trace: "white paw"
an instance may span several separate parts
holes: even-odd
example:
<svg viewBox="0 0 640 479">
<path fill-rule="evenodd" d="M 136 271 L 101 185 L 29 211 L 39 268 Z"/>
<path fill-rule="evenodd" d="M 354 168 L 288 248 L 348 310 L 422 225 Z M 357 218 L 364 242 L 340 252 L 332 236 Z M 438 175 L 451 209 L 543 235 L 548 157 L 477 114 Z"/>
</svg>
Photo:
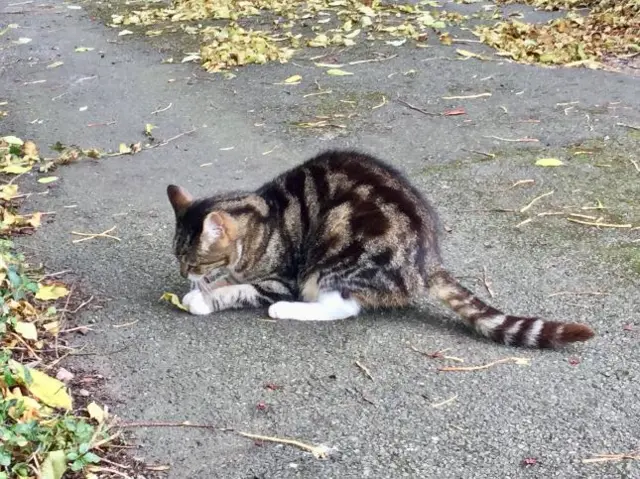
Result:
<svg viewBox="0 0 640 479">
<path fill-rule="evenodd" d="M 278 319 L 298 320 L 302 321 L 307 320 L 315 320 L 316 318 L 310 316 L 310 304 L 297 302 L 280 301 L 273 304 L 268 308 L 268 313 L 271 318 Z"/>
<path fill-rule="evenodd" d="M 192 290 L 183 296 L 182 303 L 183 305 L 188 308 L 191 302 L 196 296 L 201 295 L 201 293 L 199 289 L 194 289 Z"/>
<path fill-rule="evenodd" d="M 205 299 L 201 291 L 195 290 L 187 294 L 183 300 L 183 304 L 187 307 L 190 313 L 194 315 L 207 315 L 211 313 L 212 309 Z"/>
</svg>

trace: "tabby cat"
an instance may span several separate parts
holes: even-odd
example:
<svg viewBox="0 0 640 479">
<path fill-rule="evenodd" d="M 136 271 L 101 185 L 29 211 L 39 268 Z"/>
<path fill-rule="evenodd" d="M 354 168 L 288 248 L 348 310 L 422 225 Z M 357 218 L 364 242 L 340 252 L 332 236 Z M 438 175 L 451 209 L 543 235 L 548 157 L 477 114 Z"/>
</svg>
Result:
<svg viewBox="0 0 640 479">
<path fill-rule="evenodd" d="M 232 308 L 267 307 L 271 318 L 306 321 L 330 321 L 356 316 L 362 309 L 405 307 L 427 293 L 442 301 L 481 335 L 507 345 L 549 348 L 590 339 L 595 333 L 586 325 L 548 321 L 536 318 L 507 315 L 484 302 L 463 286 L 443 267 L 438 244 L 439 219 L 429 203 L 397 170 L 377 159 L 357 151 L 327 151 L 278 176 L 255 191 L 226 193 L 196 200 L 182 188 L 171 184 L 166 190 L 176 216 L 174 246 L 182 276 L 191 280 L 193 288 L 182 301 L 192 314 L 203 315 Z"/>
</svg>

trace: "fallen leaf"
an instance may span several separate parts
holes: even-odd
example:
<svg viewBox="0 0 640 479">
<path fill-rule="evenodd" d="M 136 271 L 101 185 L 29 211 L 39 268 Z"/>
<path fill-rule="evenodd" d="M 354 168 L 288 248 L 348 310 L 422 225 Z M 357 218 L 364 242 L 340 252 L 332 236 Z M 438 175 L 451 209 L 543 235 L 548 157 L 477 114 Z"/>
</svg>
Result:
<svg viewBox="0 0 640 479">
<path fill-rule="evenodd" d="M 407 40 L 405 37 L 404 39 L 396 40 L 390 40 L 385 42 L 386 44 L 397 47 L 402 46 Z"/>
<path fill-rule="evenodd" d="M 178 296 L 173 293 L 166 292 L 164 292 L 160 299 L 169 302 L 180 309 L 185 310 L 183 311 L 188 311 L 188 309 L 183 305 L 178 297 Z"/>
<path fill-rule="evenodd" d="M 17 333 L 25 339 L 33 340 L 37 340 L 37 332 L 36 327 L 34 323 L 21 321 L 16 321 L 14 329 Z"/>
<path fill-rule="evenodd" d="M 61 479 L 67 469 L 67 460 L 65 450 L 57 450 L 55 451 L 50 451 L 47 455 L 41 467 L 41 479 Z"/>
<path fill-rule="evenodd" d="M 27 140 L 22 146 L 22 151 L 25 156 L 28 156 L 33 158 L 37 158 L 38 156 L 38 150 L 36 145 L 33 141 L 29 140 Z"/>
<path fill-rule="evenodd" d="M 17 145 L 22 146 L 24 142 L 19 138 L 15 136 L 5 136 L 1 139 L 5 142 L 12 145 Z"/>
<path fill-rule="evenodd" d="M 284 80 L 284 83 L 287 84 L 299 84 L 302 79 L 302 76 L 300 75 L 293 75 Z"/>
<path fill-rule="evenodd" d="M 118 34 L 118 36 L 132 35 L 134 33 L 131 31 L 126 29 L 121 31 Z"/>
<path fill-rule="evenodd" d="M 38 182 L 42 184 L 48 184 L 57 181 L 59 178 L 56 176 L 51 176 L 49 177 L 45 177 L 38 179 Z"/>
<path fill-rule="evenodd" d="M 30 38 L 24 37 L 20 37 L 19 39 L 13 42 L 13 43 L 18 44 L 26 44 L 31 42 L 33 40 Z"/>
<path fill-rule="evenodd" d="M 65 296 L 69 293 L 68 289 L 66 287 L 59 285 L 49 285 L 43 286 L 41 285 L 38 291 L 35 296 L 36 299 L 47 301 L 50 300 L 55 300 Z"/>
<path fill-rule="evenodd" d="M 144 131 L 146 136 L 151 136 L 152 132 L 152 130 L 156 128 L 156 126 L 152 124 L 148 123 L 145 125 L 145 129 Z"/>
<path fill-rule="evenodd" d="M 561 160 L 554 158 L 541 158 L 543 159 L 538 159 L 535 163 L 536 166 L 549 167 L 554 167 L 561 166 L 564 164 Z"/>
<path fill-rule="evenodd" d="M 353 73 L 349 72 L 339 69 L 330 69 L 326 71 L 327 74 L 333 76 L 346 76 L 353 75 Z"/>
<path fill-rule="evenodd" d="M 33 396 L 50 407 L 61 408 L 67 410 L 72 410 L 72 398 L 68 393 L 64 384 L 60 381 L 45 374 L 40 371 L 26 367 L 14 360 L 10 359 L 9 366 L 15 376 Z"/>
<path fill-rule="evenodd" d="M 31 170 L 33 166 L 14 165 L 10 165 L 2 169 L 2 172 L 10 174 L 22 174 Z"/>
<path fill-rule="evenodd" d="M 121 154 L 127 154 L 132 152 L 132 150 L 128 145 L 124 143 L 120 143 L 118 152 Z"/>
<path fill-rule="evenodd" d="M 107 413 L 98 405 L 94 402 L 87 405 L 87 410 L 91 418 L 96 420 L 99 424 L 103 423 L 107 415 Z"/>
<path fill-rule="evenodd" d="M 64 64 L 65 63 L 61 61 L 57 61 L 48 65 L 47 68 L 50 69 L 56 68 Z"/>
<path fill-rule="evenodd" d="M 94 50 L 94 48 L 92 47 L 76 47 L 75 50 L 75 52 L 89 52 Z"/>
</svg>

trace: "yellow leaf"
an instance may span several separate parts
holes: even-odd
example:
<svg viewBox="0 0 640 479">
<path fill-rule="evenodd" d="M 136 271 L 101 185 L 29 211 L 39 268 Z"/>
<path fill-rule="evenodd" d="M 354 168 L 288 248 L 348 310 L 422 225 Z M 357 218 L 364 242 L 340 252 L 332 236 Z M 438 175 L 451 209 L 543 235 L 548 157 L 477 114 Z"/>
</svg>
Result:
<svg viewBox="0 0 640 479">
<path fill-rule="evenodd" d="M 18 185 L 14 184 L 8 184 L 0 186 L 0 199 L 5 200 L 9 200 L 16 196 L 18 191 Z"/>
<path fill-rule="evenodd" d="M 302 76 L 300 75 L 293 75 L 284 80 L 284 83 L 289 84 L 298 84 L 302 80 Z"/>
<path fill-rule="evenodd" d="M 22 365 L 14 360 L 9 360 L 9 366 L 15 376 L 28 390 L 30 394 L 48 406 L 70 410 L 72 409 L 72 398 L 68 393 L 65 386 L 62 382 L 39 371 Z"/>
<path fill-rule="evenodd" d="M 2 140 L 9 144 L 17 145 L 22 146 L 24 141 L 17 137 L 13 136 L 4 136 L 6 137 L 2 137 Z"/>
<path fill-rule="evenodd" d="M 37 332 L 36 327 L 34 323 L 21 321 L 17 321 L 14 327 L 14 330 L 25 339 L 33 340 L 37 340 Z"/>
<path fill-rule="evenodd" d="M 12 174 L 22 174 L 31 170 L 32 168 L 31 166 L 11 165 L 7 166 L 1 170 L 5 173 Z"/>
<path fill-rule="evenodd" d="M 96 420 L 99 424 L 103 423 L 107 416 L 107 412 L 94 402 L 92 402 L 87 406 L 87 410 L 91 418 Z"/>
<path fill-rule="evenodd" d="M 119 152 L 120 154 L 124 154 L 131 153 L 131 148 L 124 143 L 120 143 L 119 148 Z"/>
<path fill-rule="evenodd" d="M 52 176 L 48 177 L 45 177 L 38 179 L 38 182 L 42 184 L 46 184 L 54 182 L 58 180 L 58 177 L 56 176 Z"/>
<path fill-rule="evenodd" d="M 38 291 L 35 295 L 36 299 L 43 300 L 54 300 L 66 296 L 69 292 L 67 288 L 63 286 L 59 285 L 49 285 L 43 286 L 41 285 Z"/>
<path fill-rule="evenodd" d="M 67 469 L 67 462 L 66 455 L 64 450 L 50 451 L 41 466 L 41 479 L 61 479 Z"/>
<path fill-rule="evenodd" d="M 92 47 L 77 47 L 76 49 L 75 47 L 75 52 L 87 52 L 92 51 L 95 49 Z"/>
<path fill-rule="evenodd" d="M 152 132 L 152 130 L 156 128 L 156 126 L 152 124 L 148 123 L 145 126 L 145 135 L 150 136 L 151 136 Z"/>
<path fill-rule="evenodd" d="M 334 76 L 344 76 L 353 75 L 353 73 L 349 72 L 339 69 L 330 69 L 325 72 L 329 75 Z"/>
<path fill-rule="evenodd" d="M 37 213 L 32 214 L 30 219 L 26 222 L 32 227 L 36 228 L 40 227 L 41 223 L 41 213 L 37 212 Z"/>
<path fill-rule="evenodd" d="M 185 310 L 183 311 L 188 311 L 186 307 L 182 304 L 179 298 L 175 294 L 167 292 L 164 292 L 160 299 L 169 302 L 180 309 Z"/>
<path fill-rule="evenodd" d="M 538 159 L 535 163 L 535 165 L 545 167 L 553 167 L 562 166 L 564 163 L 560 160 L 556 158 L 541 158 L 543 159 Z"/>
</svg>

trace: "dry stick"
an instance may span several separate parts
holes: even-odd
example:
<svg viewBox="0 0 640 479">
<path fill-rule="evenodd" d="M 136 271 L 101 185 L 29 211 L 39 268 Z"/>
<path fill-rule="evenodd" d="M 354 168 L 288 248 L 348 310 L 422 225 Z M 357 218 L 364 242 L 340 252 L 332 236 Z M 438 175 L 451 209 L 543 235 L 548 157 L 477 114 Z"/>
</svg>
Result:
<svg viewBox="0 0 640 479">
<path fill-rule="evenodd" d="M 194 128 L 190 130 L 179 134 L 166 140 L 165 140 L 161 143 L 144 148 L 143 150 L 147 150 L 156 148 L 162 146 L 163 146 L 181 137 L 192 133 L 196 131 L 197 129 L 198 128 Z"/>
<path fill-rule="evenodd" d="M 488 97 L 492 96 L 492 93 L 488 93 L 475 94 L 471 95 L 451 96 L 442 97 L 442 99 L 446 100 L 463 99 L 475 99 L 483 97 Z"/>
<path fill-rule="evenodd" d="M 107 472 L 111 474 L 114 474 L 123 478 L 128 479 L 135 479 L 130 476 L 114 469 L 104 467 L 92 466 L 88 468 L 92 472 Z"/>
<path fill-rule="evenodd" d="M 373 381 L 374 380 L 368 368 L 364 365 L 358 361 L 356 359 L 355 364 L 355 365 L 359 367 L 368 378 Z"/>
<path fill-rule="evenodd" d="M 457 394 L 452 397 L 448 399 L 438 403 L 434 403 L 430 405 L 434 408 L 438 408 L 450 403 L 456 400 L 458 396 Z"/>
<path fill-rule="evenodd" d="M 138 421 L 132 422 L 117 423 L 117 426 L 123 428 L 150 427 L 182 427 L 197 428 L 214 429 L 233 430 L 231 429 L 217 428 L 216 426 L 204 424 L 193 424 L 188 421 L 180 422 L 157 422 Z"/>
<path fill-rule="evenodd" d="M 72 272 L 72 270 L 64 270 L 62 271 L 57 272 L 53 273 L 50 273 L 43 276 L 39 279 L 39 282 L 43 281 L 45 279 L 52 278 L 66 274 Z"/>
<path fill-rule="evenodd" d="M 15 333 L 10 333 L 14 336 L 20 341 L 33 356 L 38 362 L 42 362 L 42 358 L 36 353 L 20 335 Z"/>
<path fill-rule="evenodd" d="M 102 457 L 100 458 L 100 462 L 104 462 L 112 465 L 118 467 L 125 469 L 129 469 L 132 467 L 130 466 L 129 466 L 117 463 Z"/>
<path fill-rule="evenodd" d="M 640 460 L 640 450 L 638 451 L 632 451 L 631 453 L 613 454 L 595 454 L 593 458 L 585 459 L 581 462 L 586 463 L 608 462 L 612 461 L 633 460 Z"/>
<path fill-rule="evenodd" d="M 74 310 L 68 311 L 65 309 L 65 311 L 70 313 L 73 314 L 77 313 L 78 311 L 91 302 L 94 298 L 93 294 L 90 298 L 82 303 L 77 307 Z"/>
<path fill-rule="evenodd" d="M 601 292 L 593 291 L 595 292 L 583 291 L 585 292 L 577 291 L 564 291 L 560 292 L 554 293 L 548 295 L 548 297 L 562 296 L 567 295 L 592 295 L 596 296 L 601 295 L 606 295 L 610 294 L 606 292 Z"/>
<path fill-rule="evenodd" d="M 85 238 L 77 239 L 72 241 L 73 243 L 77 243 L 100 237 L 109 238 L 116 240 L 120 243 L 121 239 L 115 236 L 108 234 L 115 230 L 117 226 L 115 226 L 101 233 L 94 234 L 92 233 L 85 233 L 72 231 L 71 234 L 81 236 L 85 236 Z"/>
<path fill-rule="evenodd" d="M 73 285 L 68 293 L 66 301 L 59 320 L 59 328 L 62 329 L 65 324 L 65 318 L 67 311 L 68 306 L 71 298 L 75 289 L 75 285 Z M 60 335 L 56 333 L 54 341 L 54 346 L 56 358 L 60 358 L 58 351 L 59 347 L 58 340 Z"/>
<path fill-rule="evenodd" d="M 538 201 L 543 198 L 550 195 L 554 194 L 554 191 L 550 191 L 535 198 L 528 204 L 522 208 L 521 208 L 519 212 L 522 213 L 526 212 L 529 209 Z"/>
<path fill-rule="evenodd" d="M 483 365 L 479 366 L 459 367 L 444 367 L 438 368 L 439 371 L 448 372 L 462 372 L 483 370 L 488 369 L 496 365 L 509 362 L 513 362 L 520 365 L 529 365 L 530 359 L 526 358 L 510 357 L 499 360 Z"/>
<path fill-rule="evenodd" d="M 487 136 L 484 136 L 484 138 L 496 139 L 497 140 L 508 142 L 539 142 L 539 139 L 531 138 L 508 139 L 492 135 L 491 135 Z"/>
<path fill-rule="evenodd" d="M 390 56 L 376 59 L 371 59 L 354 61 L 347 63 L 350 65 L 355 65 L 367 63 L 378 62 L 389 60 L 399 56 L 396 54 Z"/>
<path fill-rule="evenodd" d="M 451 349 L 450 348 L 442 349 L 444 350 L 439 350 L 433 353 L 429 353 L 424 351 L 419 350 L 412 345 L 409 347 L 414 351 L 424 356 L 428 357 L 432 359 L 444 359 L 451 360 L 457 362 L 464 362 L 464 360 L 460 358 L 456 357 L 442 355 L 445 352 Z"/>
<path fill-rule="evenodd" d="M 615 125 L 628 128 L 636 130 L 640 130 L 640 126 L 630 125 L 631 124 L 621 123 L 619 122 Z"/>
<path fill-rule="evenodd" d="M 636 170 L 637 171 L 640 173 L 640 167 L 636 161 L 630 158 L 629 157 L 629 161 L 632 163 Z"/>
<path fill-rule="evenodd" d="M 481 151 L 462 148 L 462 151 L 465 151 L 478 154 L 492 159 L 496 157 L 496 155 L 491 153 L 486 153 Z"/>
<path fill-rule="evenodd" d="M 633 224 L 615 224 L 595 222 L 585 221 L 580 220 L 572 218 L 567 218 L 568 221 L 580 224 L 599 227 L 614 228 L 632 228 Z"/>
<path fill-rule="evenodd" d="M 158 109 L 150 113 L 151 114 L 155 114 L 166 111 L 172 107 L 172 103 L 168 103 L 170 104 L 168 106 L 164 108 Z"/>
<path fill-rule="evenodd" d="M 491 283 L 487 278 L 487 271 L 486 266 L 483 266 L 483 282 L 486 289 L 491 298 L 494 298 L 494 293 L 491 288 Z"/>
<path fill-rule="evenodd" d="M 439 113 L 435 113 L 426 111 L 411 104 L 405 101 L 400 99 L 396 99 L 397 102 L 411 109 L 419 112 L 425 115 L 430 116 L 441 116 L 441 114 Z"/>
<path fill-rule="evenodd" d="M 252 439 L 290 445 L 312 453 L 316 458 L 321 459 L 328 457 L 327 447 L 310 445 L 296 440 L 286 439 L 274 437 L 257 435 L 243 432 L 238 432 L 239 435 Z"/>
</svg>

